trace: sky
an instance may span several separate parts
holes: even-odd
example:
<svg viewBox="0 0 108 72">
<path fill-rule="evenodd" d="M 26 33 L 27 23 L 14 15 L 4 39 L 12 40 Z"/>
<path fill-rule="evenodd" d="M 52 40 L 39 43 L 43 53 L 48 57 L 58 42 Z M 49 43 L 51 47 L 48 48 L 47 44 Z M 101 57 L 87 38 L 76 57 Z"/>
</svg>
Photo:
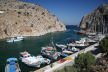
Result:
<svg viewBox="0 0 108 72">
<path fill-rule="evenodd" d="M 108 4 L 108 0 L 21 0 L 23 1 L 30 2 L 28 3 L 38 4 L 45 8 L 53 14 L 56 15 L 56 16 L 60 21 L 66 25 L 76 25 L 80 24 L 80 22 L 83 16 L 91 12 L 96 9 L 96 8 L 102 4 Z"/>
</svg>

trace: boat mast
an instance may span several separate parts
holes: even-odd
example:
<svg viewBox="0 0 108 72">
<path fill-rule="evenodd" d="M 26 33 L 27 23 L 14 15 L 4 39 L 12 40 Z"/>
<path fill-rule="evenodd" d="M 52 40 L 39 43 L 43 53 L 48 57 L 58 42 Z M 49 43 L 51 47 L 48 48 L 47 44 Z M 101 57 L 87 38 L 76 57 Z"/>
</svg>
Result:
<svg viewBox="0 0 108 72">
<path fill-rule="evenodd" d="M 103 19 L 103 22 L 102 20 L 103 24 L 103 35 L 105 32 L 104 27 L 105 29 L 105 24 L 104 17 L 102 15 Z"/>
<path fill-rule="evenodd" d="M 54 48 L 55 48 L 55 46 L 53 40 L 53 36 L 52 39 L 51 37 L 52 41 L 51 43 Z"/>
<path fill-rule="evenodd" d="M 96 17 L 95 19 L 95 35 L 96 33 Z"/>
</svg>

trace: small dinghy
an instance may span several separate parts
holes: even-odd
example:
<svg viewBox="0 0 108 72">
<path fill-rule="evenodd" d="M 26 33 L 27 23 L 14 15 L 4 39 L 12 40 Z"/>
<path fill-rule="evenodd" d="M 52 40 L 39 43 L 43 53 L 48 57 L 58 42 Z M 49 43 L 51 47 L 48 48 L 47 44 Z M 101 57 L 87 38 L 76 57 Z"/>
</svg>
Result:
<svg viewBox="0 0 108 72">
<path fill-rule="evenodd" d="M 8 58 L 7 61 L 7 63 L 5 67 L 5 72 L 21 72 L 18 62 L 17 58 Z"/>
</svg>

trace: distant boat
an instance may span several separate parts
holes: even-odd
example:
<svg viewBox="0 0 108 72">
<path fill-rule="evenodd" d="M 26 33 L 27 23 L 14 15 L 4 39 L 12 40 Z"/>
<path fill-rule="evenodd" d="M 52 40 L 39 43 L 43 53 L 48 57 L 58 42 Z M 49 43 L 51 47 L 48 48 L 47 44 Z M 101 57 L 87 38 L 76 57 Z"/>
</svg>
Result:
<svg viewBox="0 0 108 72">
<path fill-rule="evenodd" d="M 82 30 L 79 31 L 75 30 L 73 30 L 79 34 L 86 34 L 86 31 Z"/>
<path fill-rule="evenodd" d="M 24 51 L 26 52 L 22 52 L 20 53 L 21 57 L 20 55 L 20 60 L 24 63 L 29 66 L 35 67 L 39 67 L 38 68 L 42 65 L 40 64 L 50 64 L 50 60 L 42 57 L 41 55 L 37 56 L 31 56 L 28 52 Z"/>
<path fill-rule="evenodd" d="M 17 37 L 11 38 L 6 40 L 6 42 L 15 42 L 20 41 L 24 39 L 24 37 L 20 36 L 22 37 Z"/>
<path fill-rule="evenodd" d="M 8 58 L 7 61 L 7 63 L 5 67 L 5 72 L 21 72 L 18 62 L 17 58 Z"/>
<path fill-rule="evenodd" d="M 90 36 L 95 36 L 97 34 L 93 32 L 87 32 L 89 33 L 85 33 Z"/>
</svg>

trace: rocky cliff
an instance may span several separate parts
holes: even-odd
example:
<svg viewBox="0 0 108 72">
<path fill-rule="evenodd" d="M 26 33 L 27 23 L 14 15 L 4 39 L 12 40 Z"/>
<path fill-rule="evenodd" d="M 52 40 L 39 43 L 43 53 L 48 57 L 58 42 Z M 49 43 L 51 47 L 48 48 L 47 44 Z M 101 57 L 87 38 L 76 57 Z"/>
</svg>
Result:
<svg viewBox="0 0 108 72">
<path fill-rule="evenodd" d="M 61 31 L 62 31 L 66 30 L 65 25 L 58 20 L 59 19 L 55 17 L 57 16 L 51 14 L 51 13 L 39 5 L 32 4 L 18 1 L 11 1 L 7 0 L 9 1 L 4 2 L 6 1 L 0 1 L 0 39 L 6 38 L 9 37 L 24 36 L 38 36 L 43 35 L 50 32 Z"/>
<path fill-rule="evenodd" d="M 79 26 L 81 28 L 87 30 L 101 32 L 105 32 L 103 33 L 108 32 L 108 4 L 103 4 L 101 5 L 97 8 L 97 9 L 92 12 L 88 14 L 83 17 L 81 22 Z"/>
</svg>

